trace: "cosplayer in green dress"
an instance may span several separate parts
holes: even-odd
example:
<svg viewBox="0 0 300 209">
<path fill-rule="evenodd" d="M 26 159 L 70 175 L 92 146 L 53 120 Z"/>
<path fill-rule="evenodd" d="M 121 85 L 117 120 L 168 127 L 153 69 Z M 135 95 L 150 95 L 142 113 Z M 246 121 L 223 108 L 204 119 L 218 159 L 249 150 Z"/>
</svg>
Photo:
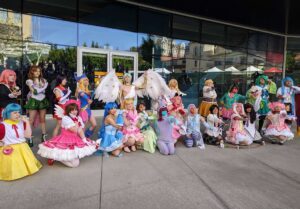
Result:
<svg viewBox="0 0 300 209">
<path fill-rule="evenodd" d="M 139 127 L 141 131 L 144 136 L 144 141 L 142 145 L 143 149 L 148 152 L 153 153 L 155 152 L 156 143 L 157 137 L 153 129 L 150 125 L 150 120 L 155 120 L 155 117 L 153 116 L 149 116 L 145 110 L 145 105 L 144 103 L 140 103 L 138 106 L 139 117 L 138 122 Z"/>
</svg>

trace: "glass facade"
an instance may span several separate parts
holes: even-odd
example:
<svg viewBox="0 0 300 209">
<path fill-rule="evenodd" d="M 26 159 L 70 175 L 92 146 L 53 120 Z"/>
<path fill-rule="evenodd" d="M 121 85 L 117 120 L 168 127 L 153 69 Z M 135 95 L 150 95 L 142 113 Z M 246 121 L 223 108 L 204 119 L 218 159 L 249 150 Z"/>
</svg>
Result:
<svg viewBox="0 0 300 209">
<path fill-rule="evenodd" d="M 75 89 L 76 84 L 73 78 L 77 68 L 76 63 L 77 58 L 76 47 L 81 46 L 122 51 L 138 52 L 138 68 L 139 72 L 152 68 L 166 68 L 166 72 L 161 74 L 167 81 L 173 78 L 178 79 L 181 90 L 187 94 L 184 99 L 185 105 L 192 103 L 198 104 L 201 100 L 204 80 L 208 78 L 215 79 L 218 99 L 227 91 L 233 80 L 239 82 L 240 93 L 245 94 L 251 79 L 254 69 L 261 71 L 267 70 L 273 67 L 283 71 L 284 37 L 244 29 L 186 17 L 118 3 L 107 3 L 110 1 L 102 1 L 96 2 L 83 0 L 75 1 L 64 1 L 69 6 L 64 10 L 59 7 L 61 1 L 44 1 L 39 3 L 23 0 L 20 9 L 10 6 L 6 7 L 13 10 L 0 9 L 0 27 L 2 32 L 0 36 L 0 71 L 6 68 L 14 69 L 18 74 L 18 83 L 23 89 L 23 97 L 21 102 L 24 104 L 26 97 L 26 88 L 24 84 L 27 76 L 28 67 L 32 64 L 37 64 L 41 66 L 46 77 L 51 85 L 47 91 L 50 99 L 55 78 L 57 74 L 64 73 L 68 75 L 71 88 Z M 106 71 L 107 64 L 105 57 L 95 54 L 85 53 L 83 57 L 83 67 L 92 80 L 94 70 L 101 71 Z M 299 41 L 292 39 L 288 42 L 291 46 L 288 50 L 287 73 L 299 77 L 299 69 L 297 56 L 300 55 L 300 47 L 295 47 Z M 122 71 L 132 71 L 133 60 L 115 56 L 113 60 L 113 66 Z M 281 73 L 271 74 L 275 81 L 280 82 Z M 220 72 L 214 72 L 213 67 L 219 68 Z M 235 67 L 238 71 L 232 72 L 230 67 Z M 56 14 L 52 13 L 55 8 Z M 47 5 L 49 10 L 45 9 Z"/>
</svg>

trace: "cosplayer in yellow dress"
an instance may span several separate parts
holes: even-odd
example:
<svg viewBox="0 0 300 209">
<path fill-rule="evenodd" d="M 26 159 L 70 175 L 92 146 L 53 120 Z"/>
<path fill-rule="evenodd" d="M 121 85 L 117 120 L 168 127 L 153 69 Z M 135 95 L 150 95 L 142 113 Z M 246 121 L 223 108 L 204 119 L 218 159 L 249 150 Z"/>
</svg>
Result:
<svg viewBox="0 0 300 209">
<path fill-rule="evenodd" d="M 20 105 L 14 103 L 7 105 L 2 114 L 4 121 L 0 123 L 0 180 L 10 181 L 11 180 L 15 180 L 36 173 L 42 167 L 41 163 L 37 160 L 26 142 L 25 137 L 31 137 L 31 128 L 28 119 L 20 117 L 21 109 Z"/>
</svg>

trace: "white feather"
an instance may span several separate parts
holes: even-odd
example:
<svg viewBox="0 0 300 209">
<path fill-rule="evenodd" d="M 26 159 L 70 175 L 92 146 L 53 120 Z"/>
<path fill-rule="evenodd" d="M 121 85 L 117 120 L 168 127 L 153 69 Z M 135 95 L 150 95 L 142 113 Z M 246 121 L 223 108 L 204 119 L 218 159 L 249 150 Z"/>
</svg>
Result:
<svg viewBox="0 0 300 209">
<path fill-rule="evenodd" d="M 99 85 L 97 87 L 95 91 L 95 95 L 94 98 L 97 99 L 106 103 L 109 102 L 115 102 L 117 99 L 119 95 L 119 91 L 121 86 L 121 84 L 118 78 L 115 73 L 115 70 L 111 70 L 101 81 Z"/>
<path fill-rule="evenodd" d="M 64 109 L 59 106 L 60 105 L 55 105 L 54 112 L 54 113 L 57 117 L 62 118 L 64 117 Z"/>
</svg>

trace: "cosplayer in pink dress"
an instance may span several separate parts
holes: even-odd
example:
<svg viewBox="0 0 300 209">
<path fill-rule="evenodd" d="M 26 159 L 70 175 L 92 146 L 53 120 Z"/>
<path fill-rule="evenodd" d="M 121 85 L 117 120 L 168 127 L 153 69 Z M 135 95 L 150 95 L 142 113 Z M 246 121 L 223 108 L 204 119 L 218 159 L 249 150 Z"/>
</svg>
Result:
<svg viewBox="0 0 300 209">
<path fill-rule="evenodd" d="M 69 100 L 66 105 L 65 110 L 66 115 L 62 117 L 62 129 L 61 134 L 39 145 L 38 154 L 46 158 L 50 159 L 49 164 L 51 164 L 50 160 L 55 160 L 61 162 L 67 166 L 72 167 L 77 167 L 79 164 L 79 159 L 93 154 L 96 150 L 96 144 L 92 141 L 85 138 L 83 128 L 84 130 L 84 124 L 82 118 L 78 114 L 79 104 L 75 103 L 77 101 Z M 76 110 L 76 114 L 74 114 L 74 110 Z"/>
<path fill-rule="evenodd" d="M 264 124 L 266 128 L 265 133 L 266 136 L 272 136 L 278 139 L 279 143 L 282 144 L 287 140 L 290 140 L 294 138 L 294 134 L 293 134 L 288 126 L 285 122 L 285 121 L 288 117 L 287 113 L 285 110 L 285 105 L 279 102 L 274 102 L 269 104 L 269 109 L 270 107 L 271 111 L 267 116 L 266 118 L 267 120 Z"/>
</svg>

